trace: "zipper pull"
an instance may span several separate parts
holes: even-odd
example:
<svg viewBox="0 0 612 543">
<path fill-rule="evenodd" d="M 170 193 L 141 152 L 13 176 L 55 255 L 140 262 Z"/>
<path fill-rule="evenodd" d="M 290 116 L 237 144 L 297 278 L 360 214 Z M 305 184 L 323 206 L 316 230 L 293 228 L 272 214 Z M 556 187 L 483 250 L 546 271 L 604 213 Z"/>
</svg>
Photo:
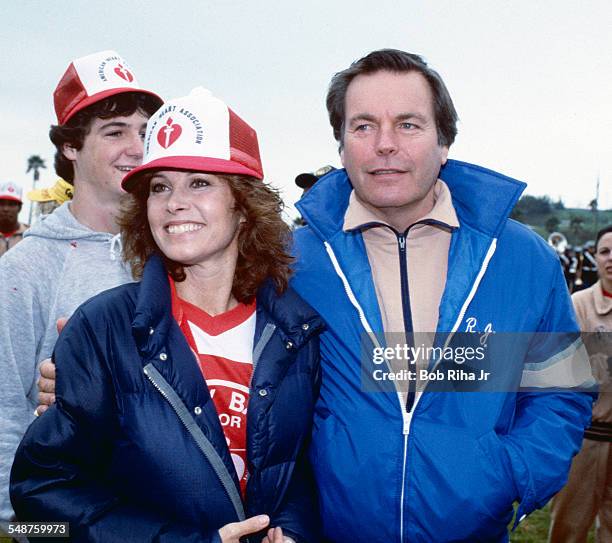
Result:
<svg viewBox="0 0 612 543">
<path fill-rule="evenodd" d="M 398 243 L 401 250 L 404 251 L 405 249 L 406 242 L 406 238 L 404 234 L 400 234 L 399 236 L 398 234 Z"/>
<path fill-rule="evenodd" d="M 408 416 L 404 415 L 403 420 L 403 435 L 408 435 L 409 433 L 410 423 L 410 419 Z"/>
</svg>

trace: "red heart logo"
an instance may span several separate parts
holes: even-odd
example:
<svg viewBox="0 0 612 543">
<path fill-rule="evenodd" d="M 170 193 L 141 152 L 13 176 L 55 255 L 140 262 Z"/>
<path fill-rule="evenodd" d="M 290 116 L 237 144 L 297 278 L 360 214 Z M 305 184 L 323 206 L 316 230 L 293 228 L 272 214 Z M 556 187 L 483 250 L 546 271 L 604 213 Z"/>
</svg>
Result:
<svg viewBox="0 0 612 543">
<path fill-rule="evenodd" d="M 158 143 L 165 149 L 174 143 L 180 136 L 182 132 L 182 127 L 178 124 L 173 124 L 173 120 L 170 116 L 165 125 L 158 131 L 157 136 Z"/>
<path fill-rule="evenodd" d="M 119 66 L 115 67 L 114 72 L 120 77 L 125 80 L 129 82 L 132 82 L 134 78 L 130 71 L 125 68 L 122 64 L 118 64 L 118 65 Z"/>
</svg>

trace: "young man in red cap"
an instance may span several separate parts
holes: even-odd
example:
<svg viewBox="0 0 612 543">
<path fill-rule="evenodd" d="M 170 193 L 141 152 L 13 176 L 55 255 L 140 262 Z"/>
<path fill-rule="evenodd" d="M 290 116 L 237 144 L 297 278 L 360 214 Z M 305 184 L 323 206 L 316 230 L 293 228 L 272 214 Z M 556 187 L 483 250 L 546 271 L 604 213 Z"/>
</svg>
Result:
<svg viewBox="0 0 612 543">
<path fill-rule="evenodd" d="M 29 226 L 19 222 L 18 215 L 22 207 L 21 188 L 11 182 L 0 183 L 0 234 L 2 234 L 2 243 L 0 243 L 0 257 L 12 247 L 22 240 L 23 234 Z"/>
<path fill-rule="evenodd" d="M 163 102 L 158 96 L 140 87 L 129 65 L 115 51 L 103 51 L 72 61 L 53 94 L 58 124 L 51 127 L 50 138 L 56 147 L 55 166 L 57 174 L 74 185 L 74 198 L 28 231 L 22 243 L 0 261 L 0 372 L 3 376 L 0 391 L 0 521 L 8 521 L 13 515 L 8 495 L 9 474 L 15 450 L 25 430 L 33 418 L 37 400 L 37 364 L 50 356 L 57 338 L 56 322 L 59 318 L 68 317 L 81 303 L 99 292 L 132 280 L 131 274 L 120 258 L 121 247 L 116 219 L 122 195 L 121 182 L 125 174 L 142 162 L 143 142 L 147 119 Z"/>
</svg>

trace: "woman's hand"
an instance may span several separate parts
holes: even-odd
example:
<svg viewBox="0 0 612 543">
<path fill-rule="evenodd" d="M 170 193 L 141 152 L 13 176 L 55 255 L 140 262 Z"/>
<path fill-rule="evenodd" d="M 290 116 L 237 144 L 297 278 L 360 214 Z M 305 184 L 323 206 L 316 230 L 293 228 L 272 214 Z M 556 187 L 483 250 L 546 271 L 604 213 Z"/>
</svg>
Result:
<svg viewBox="0 0 612 543">
<path fill-rule="evenodd" d="M 266 515 L 257 515 L 259 516 L 251 517 L 241 522 L 231 523 L 224 526 L 219 530 L 219 534 L 223 543 L 239 543 L 241 537 L 261 531 L 270 524 L 270 518 Z M 279 539 L 280 543 L 283 543 L 283 539 Z M 277 540 L 273 540 L 273 543 L 277 543 Z"/>
<path fill-rule="evenodd" d="M 265 536 L 261 543 L 296 543 L 293 539 L 287 536 L 283 536 L 282 530 L 279 526 L 275 528 L 269 528 L 266 538 Z"/>
</svg>

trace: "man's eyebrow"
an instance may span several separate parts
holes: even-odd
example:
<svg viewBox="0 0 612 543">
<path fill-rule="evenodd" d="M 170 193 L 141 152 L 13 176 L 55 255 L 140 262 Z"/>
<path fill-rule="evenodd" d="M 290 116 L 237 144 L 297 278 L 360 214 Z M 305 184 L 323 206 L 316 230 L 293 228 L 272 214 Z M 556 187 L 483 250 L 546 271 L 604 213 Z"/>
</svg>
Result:
<svg viewBox="0 0 612 543">
<path fill-rule="evenodd" d="M 377 118 L 372 115 L 367 113 L 358 113 L 350 118 L 348 123 L 349 125 L 354 123 L 358 121 L 361 121 L 376 122 Z"/>
<path fill-rule="evenodd" d="M 128 123 L 124 122 L 116 121 L 110 121 L 110 122 L 102 124 L 98 129 L 100 131 L 113 127 L 114 128 L 124 128 L 128 126 Z"/>
<path fill-rule="evenodd" d="M 422 115 L 418 113 L 410 112 L 404 112 L 406 113 L 401 113 L 395 116 L 395 121 L 416 120 L 423 122 L 427 122 L 427 119 Z M 377 118 L 371 114 L 365 113 L 358 113 L 350 118 L 348 124 L 350 125 L 356 122 L 362 121 L 373 122 L 377 122 Z"/>
<path fill-rule="evenodd" d="M 396 120 L 401 120 L 399 121 L 408 120 L 413 120 L 411 119 L 417 120 L 421 122 L 426 122 L 427 120 L 424 116 L 418 113 L 406 112 L 408 113 L 402 113 L 396 116 Z"/>
</svg>

